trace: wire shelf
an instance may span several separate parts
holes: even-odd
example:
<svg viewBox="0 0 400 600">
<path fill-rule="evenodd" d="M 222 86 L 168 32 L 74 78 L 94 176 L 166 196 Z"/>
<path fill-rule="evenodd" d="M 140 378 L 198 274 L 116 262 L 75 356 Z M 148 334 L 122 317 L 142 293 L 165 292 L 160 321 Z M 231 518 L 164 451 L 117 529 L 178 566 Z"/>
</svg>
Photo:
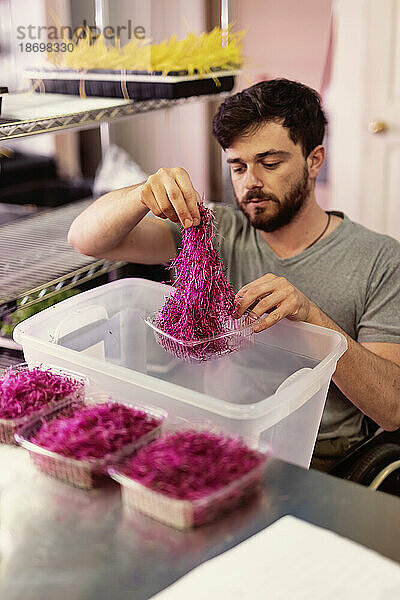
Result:
<svg viewBox="0 0 400 600">
<path fill-rule="evenodd" d="M 76 216 L 90 204 L 92 200 L 84 200 L 46 211 L 18 221 L 0 226 L 0 254 L 2 258 L 0 265 L 0 317 L 12 312 L 19 306 L 27 307 L 57 294 L 62 290 L 70 289 L 127 264 L 123 262 L 100 260 L 80 254 L 68 245 L 66 238 L 69 227 Z"/>
<path fill-rule="evenodd" d="M 7 349 L 0 349 L 0 376 L 8 367 L 23 363 L 24 361 L 23 355 L 22 351 L 19 351 Z"/>
<path fill-rule="evenodd" d="M 230 94 L 224 93 L 173 99 L 158 99 L 142 101 L 131 101 L 109 98 L 87 98 L 83 99 L 69 95 L 55 94 L 41 94 L 26 93 L 22 94 L 4 94 L 3 99 L 5 107 L 3 111 L 4 118 L 7 122 L 0 123 L 0 141 L 43 133 L 59 131 L 74 128 L 82 129 L 97 126 L 101 123 L 113 121 L 136 114 L 159 110 L 193 102 L 203 99 L 210 101 L 222 99 Z"/>
</svg>

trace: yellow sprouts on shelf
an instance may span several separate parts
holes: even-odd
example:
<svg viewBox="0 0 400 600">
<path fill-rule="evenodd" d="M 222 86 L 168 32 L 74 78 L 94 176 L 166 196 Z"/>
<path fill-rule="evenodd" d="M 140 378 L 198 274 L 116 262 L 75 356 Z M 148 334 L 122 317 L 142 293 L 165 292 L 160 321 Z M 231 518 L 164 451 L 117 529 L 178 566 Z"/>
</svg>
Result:
<svg viewBox="0 0 400 600">
<path fill-rule="evenodd" d="M 48 58 L 57 67 L 85 71 L 92 69 L 154 71 L 160 71 L 164 74 L 174 71 L 187 71 L 189 75 L 197 72 L 200 76 L 208 74 L 217 67 L 226 70 L 238 68 L 242 63 L 241 42 L 244 32 L 232 32 L 230 27 L 227 35 L 219 28 L 197 35 L 190 32 L 184 40 L 178 40 L 175 34 L 159 44 L 151 44 L 149 40 L 132 40 L 121 47 L 118 39 L 115 45 L 107 45 L 102 34 L 94 42 L 88 27 L 85 31 L 86 36 L 73 40 L 74 46 L 73 51 L 55 54 L 49 53 Z M 229 42 L 226 46 L 222 44 L 225 39 Z M 73 41 L 65 39 L 65 43 Z"/>
</svg>

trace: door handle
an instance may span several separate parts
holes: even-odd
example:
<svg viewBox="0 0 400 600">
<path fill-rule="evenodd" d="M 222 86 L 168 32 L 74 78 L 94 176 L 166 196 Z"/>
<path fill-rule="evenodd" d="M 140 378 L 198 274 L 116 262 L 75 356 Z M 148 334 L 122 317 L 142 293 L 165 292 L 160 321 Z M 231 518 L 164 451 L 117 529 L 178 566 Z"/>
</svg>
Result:
<svg viewBox="0 0 400 600">
<path fill-rule="evenodd" d="M 388 126 L 386 122 L 377 120 L 373 120 L 369 122 L 368 129 L 371 134 L 380 134 L 385 132 L 388 130 Z"/>
</svg>

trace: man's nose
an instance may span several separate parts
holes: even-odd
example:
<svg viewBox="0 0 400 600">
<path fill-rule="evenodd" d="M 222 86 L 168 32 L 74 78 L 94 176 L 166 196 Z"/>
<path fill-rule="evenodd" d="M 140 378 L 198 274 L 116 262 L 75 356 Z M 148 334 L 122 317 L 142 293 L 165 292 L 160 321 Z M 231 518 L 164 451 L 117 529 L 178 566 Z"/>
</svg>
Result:
<svg viewBox="0 0 400 600">
<path fill-rule="evenodd" d="M 245 187 L 248 189 L 259 188 L 263 187 L 263 182 L 261 178 L 259 176 L 255 167 L 248 167 L 246 171 Z"/>
</svg>

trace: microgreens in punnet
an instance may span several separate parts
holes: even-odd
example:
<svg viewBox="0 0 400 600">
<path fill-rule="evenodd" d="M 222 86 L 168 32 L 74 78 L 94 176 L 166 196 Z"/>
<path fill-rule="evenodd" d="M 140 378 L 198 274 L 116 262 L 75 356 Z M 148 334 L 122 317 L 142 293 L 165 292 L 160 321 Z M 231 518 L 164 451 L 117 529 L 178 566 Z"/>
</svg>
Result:
<svg viewBox="0 0 400 600">
<path fill-rule="evenodd" d="M 0 379 L 0 418 L 5 419 L 16 419 L 20 417 L 24 417 L 50 404 L 67 398 L 84 387 L 82 383 L 64 375 L 55 373 L 50 370 L 44 370 L 36 367 L 31 369 L 17 369 L 11 368 L 6 371 Z"/>
<path fill-rule="evenodd" d="M 157 325 L 162 331 L 182 341 L 193 342 L 207 338 L 229 331 L 225 325 L 235 311 L 235 294 L 225 276 L 223 264 L 217 250 L 213 247 L 214 227 L 214 215 L 211 209 L 207 208 L 203 203 L 199 203 L 198 207 L 201 219 L 200 224 L 183 230 L 182 235 L 182 247 L 178 255 L 171 263 L 170 268 L 175 271 L 175 279 L 174 284 L 177 289 L 166 301 L 160 313 Z M 207 359 L 210 353 L 210 344 L 216 353 L 221 350 L 224 340 L 216 340 L 209 343 L 205 355 L 201 345 L 198 350 L 198 359 Z"/>
<path fill-rule="evenodd" d="M 241 478 L 265 461 L 264 455 L 247 447 L 243 441 L 207 431 L 186 430 L 167 434 L 140 449 L 134 457 L 124 466 L 123 470 L 126 475 L 145 486 L 160 493 L 176 499 L 195 500 L 206 496 Z"/>
<path fill-rule="evenodd" d="M 111 453 L 119 451 L 127 444 L 131 444 L 160 425 L 160 420 L 153 417 L 144 411 L 132 408 L 113 402 L 107 402 L 85 407 L 77 408 L 71 416 L 61 416 L 43 423 L 39 430 L 30 441 L 49 450 L 56 452 L 64 456 L 80 460 L 91 459 L 99 459 Z"/>
</svg>

